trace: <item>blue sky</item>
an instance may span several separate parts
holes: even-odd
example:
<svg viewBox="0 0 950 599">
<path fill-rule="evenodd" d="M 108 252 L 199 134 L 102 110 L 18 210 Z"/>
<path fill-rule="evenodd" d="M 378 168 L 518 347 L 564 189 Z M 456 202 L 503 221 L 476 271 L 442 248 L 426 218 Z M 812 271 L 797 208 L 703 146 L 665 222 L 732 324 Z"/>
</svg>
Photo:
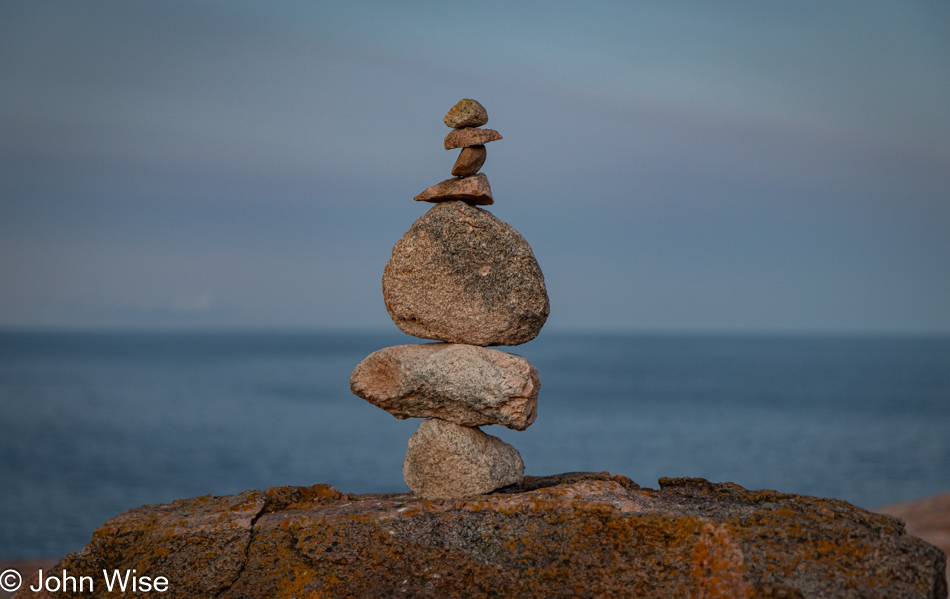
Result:
<svg viewBox="0 0 950 599">
<path fill-rule="evenodd" d="M 380 276 L 393 244 L 429 206 L 411 201 L 421 190 L 449 176 L 456 152 L 442 150 L 444 112 L 463 96 L 479 99 L 504 139 L 489 145 L 485 167 L 497 202 L 489 210 L 518 229 L 531 244 L 546 277 L 552 308 L 549 329 L 696 332 L 950 333 L 950 36 L 950 4 L 936 2 L 601 2 L 592 6 L 563 2 L 101 2 L 0 2 L 0 328 L 393 328 L 381 300 Z"/>
</svg>

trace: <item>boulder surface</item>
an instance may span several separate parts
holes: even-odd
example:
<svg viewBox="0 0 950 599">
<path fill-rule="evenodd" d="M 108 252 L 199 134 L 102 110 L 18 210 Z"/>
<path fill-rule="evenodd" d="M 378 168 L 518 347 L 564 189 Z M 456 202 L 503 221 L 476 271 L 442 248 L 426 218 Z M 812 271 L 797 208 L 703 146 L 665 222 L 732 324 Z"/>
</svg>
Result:
<svg viewBox="0 0 950 599">
<path fill-rule="evenodd" d="M 877 509 L 875 511 L 897 517 L 904 521 L 908 532 L 936 546 L 946 553 L 950 554 L 950 493 L 943 494 L 922 499 L 885 506 Z M 950 563 L 946 574 L 950 577 Z"/>
<path fill-rule="evenodd" d="M 407 334 L 426 339 L 481 346 L 522 344 L 536 337 L 548 316 L 550 308 L 543 275 L 529 244 L 515 229 L 486 211 L 459 201 L 437 203 L 418 219 L 395 245 L 384 270 L 382 285 L 386 308 L 397 327 Z"/>
<path fill-rule="evenodd" d="M 517 430 L 524 430 L 534 422 L 537 412 L 537 399 L 540 386 L 538 371 L 528 360 L 520 356 L 488 348 L 460 344 L 430 343 L 395 346 L 376 351 L 361 362 L 351 374 L 350 387 L 354 394 L 400 418 L 437 418 L 466 426 L 500 425 Z"/>
<path fill-rule="evenodd" d="M 699 479 L 660 479 L 660 490 L 641 488 L 627 478 L 603 473 L 577 473 L 545 477 L 526 477 L 522 488 L 460 500 L 427 501 L 406 494 L 348 495 L 326 485 L 275 488 L 227 497 L 208 496 L 133 509 L 99 527 L 86 547 L 61 559 L 52 572 L 101 579 L 101 569 L 133 569 L 169 579 L 169 591 L 157 596 L 170 598 L 309 597 L 515 597 L 524 598 L 597 597 L 864 598 L 945 599 L 944 553 L 907 533 L 899 519 L 869 512 L 842 501 L 764 491 L 749 491 L 731 483 L 715 484 Z M 115 597 L 99 585 L 84 597 Z M 17 597 L 54 596 L 20 591 Z"/>
</svg>

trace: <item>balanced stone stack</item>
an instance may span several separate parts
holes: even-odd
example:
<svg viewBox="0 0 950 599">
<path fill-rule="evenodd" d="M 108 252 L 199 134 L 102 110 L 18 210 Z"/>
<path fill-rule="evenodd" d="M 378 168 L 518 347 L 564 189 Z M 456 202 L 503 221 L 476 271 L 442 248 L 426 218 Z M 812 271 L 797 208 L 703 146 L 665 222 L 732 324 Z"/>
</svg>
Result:
<svg viewBox="0 0 950 599">
<path fill-rule="evenodd" d="M 480 128 L 488 121 L 486 110 L 475 100 L 463 99 L 450 109 L 443 122 L 453 129 L 445 138 L 444 149 L 462 148 L 449 179 L 425 189 L 415 200 L 435 203 L 396 244 L 383 273 L 382 286 L 386 308 L 398 328 L 408 334 L 438 343 L 402 345 L 379 350 L 360 362 L 350 378 L 353 393 L 399 418 L 426 418 L 411 437 L 402 470 L 407 484 L 416 495 L 425 498 L 456 498 L 481 494 L 523 482 L 524 465 L 516 448 L 479 430 L 480 426 L 496 424 L 523 431 L 535 421 L 540 383 L 537 368 L 520 356 L 487 347 L 519 345 L 536 337 L 550 313 L 543 275 L 526 240 L 513 228 L 478 206 L 494 204 L 487 176 L 478 172 L 486 159 L 485 144 L 502 138 L 496 130 Z"/>
</svg>

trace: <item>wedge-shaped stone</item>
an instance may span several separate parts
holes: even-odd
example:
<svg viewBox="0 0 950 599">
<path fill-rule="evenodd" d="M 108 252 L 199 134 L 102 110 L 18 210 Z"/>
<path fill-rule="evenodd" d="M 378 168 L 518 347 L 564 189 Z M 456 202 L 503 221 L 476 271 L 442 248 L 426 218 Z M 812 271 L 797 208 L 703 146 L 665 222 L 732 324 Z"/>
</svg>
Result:
<svg viewBox="0 0 950 599">
<path fill-rule="evenodd" d="M 448 134 L 444 140 L 444 146 L 445 150 L 481 145 L 492 141 L 501 140 L 502 136 L 495 129 L 486 129 L 467 127 L 465 128 L 455 129 Z"/>
<path fill-rule="evenodd" d="M 400 418 L 437 418 L 465 426 L 502 425 L 515 430 L 524 430 L 535 421 L 537 410 L 537 400 L 540 383 L 537 369 L 523 357 L 493 349 L 461 344 L 431 343 L 389 347 L 373 353 L 356 367 L 350 378 L 350 389 L 358 396 Z"/>
<path fill-rule="evenodd" d="M 462 148 L 451 172 L 452 176 L 467 177 L 476 174 L 481 168 L 486 160 L 487 154 L 484 144 Z"/>
<path fill-rule="evenodd" d="M 487 493 L 506 486 L 523 483 L 524 464 L 517 449 L 496 437 L 488 435 L 476 428 L 467 427 L 436 419 L 422 421 L 420 428 L 409 438 L 407 454 L 403 466 L 404 478 L 408 487 L 419 497 L 427 499 L 443 499 L 460 498 Z"/>
<path fill-rule="evenodd" d="M 422 338 L 480 346 L 517 345 L 536 338 L 549 313 L 549 304 L 542 273 L 529 245 L 516 230 L 487 211 L 459 201 L 448 201 L 436 204 L 416 221 L 396 244 L 383 273 L 382 284 L 385 305 L 395 324 L 405 333 Z"/>
<path fill-rule="evenodd" d="M 414 198 L 417 201 L 425 201 L 435 203 L 453 200 L 460 200 L 472 205 L 493 205 L 493 198 L 487 176 L 483 172 L 469 177 L 448 179 L 428 188 Z"/>
<path fill-rule="evenodd" d="M 472 99 L 463 99 L 454 105 L 445 116 L 443 120 L 446 125 L 453 128 L 472 127 L 478 127 L 488 123 L 488 118 L 487 111 L 480 103 Z"/>
</svg>

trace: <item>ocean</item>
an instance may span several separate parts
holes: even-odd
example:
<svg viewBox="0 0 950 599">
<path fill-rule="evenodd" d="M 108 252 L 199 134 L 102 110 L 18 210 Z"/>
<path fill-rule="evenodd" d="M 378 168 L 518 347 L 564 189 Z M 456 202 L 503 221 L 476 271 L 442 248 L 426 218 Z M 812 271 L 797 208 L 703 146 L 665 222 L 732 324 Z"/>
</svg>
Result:
<svg viewBox="0 0 950 599">
<path fill-rule="evenodd" d="M 400 334 L 298 333 L 1 333 L 0 346 L 0 559 L 60 556 L 85 546 L 97 525 L 129 508 L 194 496 L 232 494 L 251 488 L 328 483 L 350 493 L 406 491 L 400 469 L 407 441 L 419 422 L 397 419 L 349 393 L 349 372 L 369 353 L 390 345 L 421 342 Z M 542 384 L 537 422 L 524 433 L 493 426 L 483 429 L 518 447 L 531 475 L 604 470 L 628 476 L 643 486 L 656 488 L 659 476 L 686 476 L 847 500 L 864 508 L 950 491 L 950 338 L 589 335 L 543 332 L 534 342 L 504 350 L 523 355 L 538 367 Z"/>
</svg>

